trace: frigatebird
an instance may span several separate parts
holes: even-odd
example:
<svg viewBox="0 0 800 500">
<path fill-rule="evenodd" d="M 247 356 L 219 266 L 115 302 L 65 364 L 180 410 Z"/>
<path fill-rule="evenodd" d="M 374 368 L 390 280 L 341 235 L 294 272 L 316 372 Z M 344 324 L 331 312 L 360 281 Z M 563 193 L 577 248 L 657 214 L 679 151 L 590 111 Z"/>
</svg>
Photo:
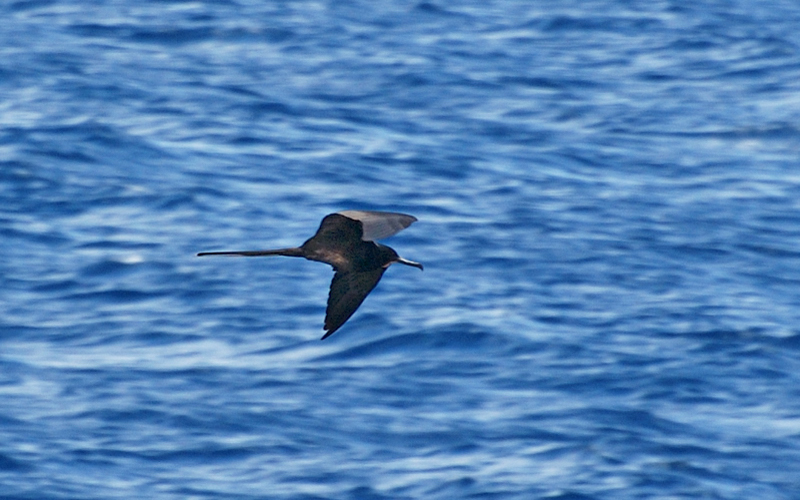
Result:
<svg viewBox="0 0 800 500">
<path fill-rule="evenodd" d="M 394 235 L 418 220 L 413 216 L 399 213 L 347 210 L 324 216 L 317 233 L 298 247 L 269 250 L 202 252 L 197 256 L 219 255 L 252 257 L 276 255 L 303 257 L 309 260 L 323 262 L 332 266 L 335 272 L 330 288 L 325 319 L 323 340 L 339 329 L 353 314 L 377 284 L 388 267 L 395 262 L 423 269 L 423 264 L 402 258 L 391 248 L 373 241 Z"/>
</svg>

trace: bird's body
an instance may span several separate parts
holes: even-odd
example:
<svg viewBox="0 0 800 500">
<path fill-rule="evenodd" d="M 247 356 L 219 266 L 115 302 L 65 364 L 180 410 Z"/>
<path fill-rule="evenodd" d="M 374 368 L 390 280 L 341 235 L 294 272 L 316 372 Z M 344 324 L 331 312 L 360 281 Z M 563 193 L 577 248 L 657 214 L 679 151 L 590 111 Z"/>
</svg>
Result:
<svg viewBox="0 0 800 500">
<path fill-rule="evenodd" d="M 417 220 L 414 216 L 396 213 L 349 210 L 327 215 L 322 221 L 317 233 L 299 247 L 271 250 L 219 252 L 201 252 L 197 256 L 216 255 L 249 256 L 261 256 L 278 255 L 300 257 L 329 264 L 334 268 L 335 274 L 331 284 L 324 327 L 326 332 L 322 339 L 331 335 L 348 320 L 380 280 L 385 270 L 393 263 L 400 263 L 423 269 L 423 265 L 402 258 L 390 247 L 376 243 L 372 240 L 390 236 L 402 230 Z"/>
</svg>

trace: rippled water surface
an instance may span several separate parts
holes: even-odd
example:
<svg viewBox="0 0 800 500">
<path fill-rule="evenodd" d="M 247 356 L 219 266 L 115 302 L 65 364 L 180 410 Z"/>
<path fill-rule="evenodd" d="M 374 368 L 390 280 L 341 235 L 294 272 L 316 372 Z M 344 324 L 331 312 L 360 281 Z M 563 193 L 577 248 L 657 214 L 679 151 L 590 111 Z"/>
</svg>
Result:
<svg viewBox="0 0 800 500">
<path fill-rule="evenodd" d="M 91 1 L 4 1 L 0 13 L 0 314 L 0 497 L 7 499 L 495 499 L 800 499 L 800 6 L 794 1 L 403 2 Z M 301 259 L 197 259 L 197 251 L 296 246 L 312 235 L 325 214 L 348 208 L 413 213 L 420 221 L 385 242 L 426 269 L 393 266 L 349 323 L 320 343 L 331 268 Z"/>
</svg>

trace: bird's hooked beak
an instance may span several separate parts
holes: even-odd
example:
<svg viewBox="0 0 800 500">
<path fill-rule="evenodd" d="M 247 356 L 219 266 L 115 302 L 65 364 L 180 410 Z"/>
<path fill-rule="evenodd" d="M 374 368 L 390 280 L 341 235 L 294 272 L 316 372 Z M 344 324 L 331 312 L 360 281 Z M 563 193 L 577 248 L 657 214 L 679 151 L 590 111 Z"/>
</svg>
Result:
<svg viewBox="0 0 800 500">
<path fill-rule="evenodd" d="M 409 260 L 403 258 L 398 256 L 397 260 L 396 262 L 410 266 L 420 268 L 418 269 L 423 270 L 423 265 L 420 263 Z"/>
</svg>

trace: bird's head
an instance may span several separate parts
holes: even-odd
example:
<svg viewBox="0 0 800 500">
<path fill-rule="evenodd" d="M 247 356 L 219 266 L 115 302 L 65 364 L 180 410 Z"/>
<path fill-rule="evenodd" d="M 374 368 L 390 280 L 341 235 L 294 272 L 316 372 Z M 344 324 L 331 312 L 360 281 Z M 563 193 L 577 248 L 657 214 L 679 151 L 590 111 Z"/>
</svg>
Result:
<svg viewBox="0 0 800 500">
<path fill-rule="evenodd" d="M 402 258 L 391 248 L 386 246 L 380 245 L 385 255 L 385 260 L 386 262 L 383 267 L 388 268 L 391 264 L 395 263 L 399 263 L 410 266 L 420 268 L 418 269 L 423 270 L 423 265 L 417 262 Z"/>
</svg>

